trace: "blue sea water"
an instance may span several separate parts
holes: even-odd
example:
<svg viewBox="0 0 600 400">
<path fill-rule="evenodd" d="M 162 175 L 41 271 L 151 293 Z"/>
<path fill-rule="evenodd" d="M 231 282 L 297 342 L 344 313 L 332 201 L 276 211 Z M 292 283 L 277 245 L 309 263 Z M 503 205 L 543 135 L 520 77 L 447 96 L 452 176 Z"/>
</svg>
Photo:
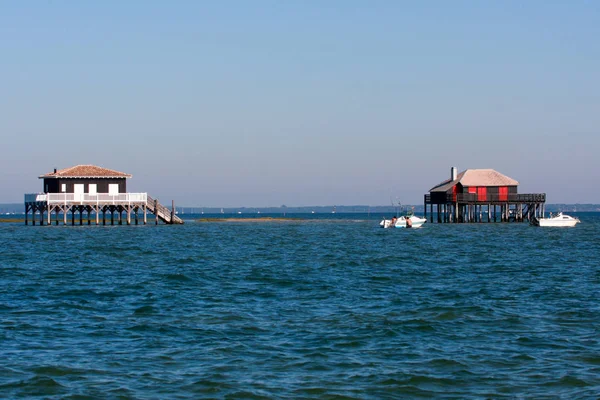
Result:
<svg viewBox="0 0 600 400">
<path fill-rule="evenodd" d="M 185 226 L 30 226 L 0 223 L 0 398 L 79 398 L 384 399 L 411 398 L 598 398 L 600 394 L 600 213 L 579 213 L 582 223 L 574 228 L 538 228 L 519 223 L 427 224 L 421 229 L 379 229 L 379 216 L 360 214 L 308 216 L 297 220 L 262 222 L 205 222 L 188 215 Z"/>
</svg>

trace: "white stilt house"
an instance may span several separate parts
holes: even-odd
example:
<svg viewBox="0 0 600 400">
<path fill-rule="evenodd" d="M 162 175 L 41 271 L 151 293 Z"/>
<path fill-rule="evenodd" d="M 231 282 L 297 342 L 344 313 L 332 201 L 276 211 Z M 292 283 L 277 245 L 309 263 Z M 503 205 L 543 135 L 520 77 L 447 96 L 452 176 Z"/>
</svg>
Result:
<svg viewBox="0 0 600 400">
<path fill-rule="evenodd" d="M 174 210 L 169 210 L 150 197 L 145 193 L 127 193 L 126 181 L 131 175 L 121 172 L 92 165 L 79 165 L 59 170 L 39 176 L 43 181 L 44 192 L 25 195 L 25 223 L 28 224 L 30 212 L 32 216 L 32 223 L 34 226 L 38 212 L 40 225 L 46 222 L 49 226 L 53 221 L 51 214 L 55 214 L 54 222 L 58 224 L 61 213 L 64 225 L 68 223 L 68 214 L 71 213 L 71 224 L 75 226 L 76 213 L 79 217 L 79 225 L 83 224 L 84 214 L 87 213 L 87 224 L 91 224 L 93 219 L 98 226 L 102 218 L 102 224 L 106 224 L 106 214 L 110 213 L 110 223 L 114 225 L 116 215 L 118 224 L 123 224 L 123 214 L 126 214 L 126 223 L 131 224 L 133 215 L 136 225 L 138 221 L 138 214 L 143 212 L 143 223 L 147 224 L 147 212 L 153 213 L 157 224 L 159 219 L 168 224 L 179 224 L 184 222 L 174 214 Z"/>
</svg>

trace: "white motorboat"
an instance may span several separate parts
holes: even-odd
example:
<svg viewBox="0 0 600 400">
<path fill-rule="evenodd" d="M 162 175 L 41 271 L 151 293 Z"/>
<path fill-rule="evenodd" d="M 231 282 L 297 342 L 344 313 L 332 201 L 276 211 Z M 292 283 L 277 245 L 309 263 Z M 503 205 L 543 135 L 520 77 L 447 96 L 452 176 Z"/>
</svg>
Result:
<svg viewBox="0 0 600 400">
<path fill-rule="evenodd" d="M 392 220 L 383 219 L 380 223 L 381 228 L 389 228 L 393 227 L 398 228 L 416 228 L 420 227 L 427 221 L 425 218 L 421 218 L 414 215 L 408 215 L 406 216 L 402 216 L 396 219 L 395 223 L 392 226 Z M 407 225 L 407 221 L 411 221 L 408 223 Z"/>
<path fill-rule="evenodd" d="M 392 221 L 384 218 L 380 223 L 380 227 L 385 228 L 389 228 L 391 224 Z"/>
<path fill-rule="evenodd" d="M 532 225 L 538 226 L 559 227 L 572 227 L 581 221 L 578 219 L 560 212 L 554 216 L 551 212 L 549 218 L 532 219 Z"/>
</svg>

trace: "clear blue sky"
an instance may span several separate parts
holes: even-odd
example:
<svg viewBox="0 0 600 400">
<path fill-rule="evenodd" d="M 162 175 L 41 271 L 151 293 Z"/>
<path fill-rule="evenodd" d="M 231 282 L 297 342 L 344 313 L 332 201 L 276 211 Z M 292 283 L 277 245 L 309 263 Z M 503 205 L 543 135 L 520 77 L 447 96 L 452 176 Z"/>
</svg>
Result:
<svg viewBox="0 0 600 400">
<path fill-rule="evenodd" d="M 600 2 L 592 1 L 310 1 L 129 1 L 94 2 L 52 1 L 0 2 L 0 129 L 2 153 L 0 160 L 0 202 L 22 202 L 22 194 L 41 190 L 40 174 L 78 164 L 94 164 L 130 173 L 129 191 L 143 191 L 183 206 L 243 206 L 388 204 L 391 195 L 406 204 L 420 204 L 427 189 L 448 177 L 450 168 L 492 168 L 520 181 L 520 192 L 547 192 L 549 202 L 600 202 Z"/>
</svg>

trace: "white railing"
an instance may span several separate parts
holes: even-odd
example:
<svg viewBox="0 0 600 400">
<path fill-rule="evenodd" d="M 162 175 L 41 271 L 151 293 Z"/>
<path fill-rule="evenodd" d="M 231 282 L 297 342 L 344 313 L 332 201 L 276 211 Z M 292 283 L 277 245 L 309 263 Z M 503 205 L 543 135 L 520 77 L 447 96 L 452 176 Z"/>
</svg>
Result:
<svg viewBox="0 0 600 400">
<path fill-rule="evenodd" d="M 147 202 L 147 193 L 129 193 L 109 194 L 105 193 L 91 194 L 86 193 L 82 194 L 68 193 L 52 193 L 42 194 L 25 194 L 25 203 L 38 202 L 46 202 L 49 204 L 70 204 L 74 203 L 85 204 L 113 204 L 136 203 Z"/>
</svg>

